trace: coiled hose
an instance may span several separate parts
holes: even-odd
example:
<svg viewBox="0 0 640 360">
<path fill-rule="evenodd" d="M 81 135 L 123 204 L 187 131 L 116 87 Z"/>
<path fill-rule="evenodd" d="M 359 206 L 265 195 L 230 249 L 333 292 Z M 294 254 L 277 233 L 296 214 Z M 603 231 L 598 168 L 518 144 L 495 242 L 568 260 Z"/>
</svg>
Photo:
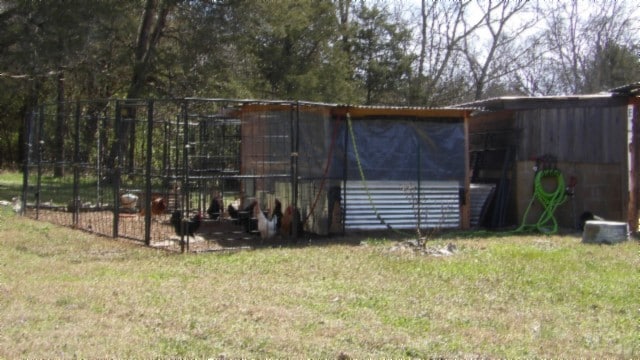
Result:
<svg viewBox="0 0 640 360">
<path fill-rule="evenodd" d="M 534 194 L 524 214 L 522 224 L 516 231 L 518 232 L 536 230 L 546 234 L 555 234 L 558 230 L 558 223 L 554 216 L 555 210 L 568 199 L 564 178 L 561 171 L 557 169 L 546 169 L 537 172 L 534 181 Z M 535 224 L 526 224 L 527 217 L 532 205 L 535 200 L 539 201 L 543 207 L 543 211 L 538 220 Z M 542 185 L 542 179 L 548 177 L 556 177 L 557 187 L 553 192 L 547 192 Z"/>
</svg>

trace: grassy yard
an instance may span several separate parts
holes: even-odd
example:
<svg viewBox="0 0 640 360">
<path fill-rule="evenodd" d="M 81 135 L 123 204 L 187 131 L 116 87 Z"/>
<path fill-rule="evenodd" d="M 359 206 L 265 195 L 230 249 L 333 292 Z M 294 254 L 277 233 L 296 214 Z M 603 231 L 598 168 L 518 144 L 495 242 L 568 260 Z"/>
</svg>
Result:
<svg viewBox="0 0 640 360">
<path fill-rule="evenodd" d="M 367 239 L 359 245 L 317 244 L 293 248 L 269 248 L 234 253 L 172 254 L 14 216 L 7 206 L 0 208 L 0 358 L 154 358 L 158 357 L 295 358 L 337 358 L 341 353 L 353 358 L 465 357 L 498 358 L 532 357 L 591 358 L 640 358 L 640 248 L 636 240 L 613 246 L 584 245 L 578 237 L 542 236 L 515 237 L 447 238 L 429 243 L 436 248 L 452 243 L 458 248 L 453 256 L 417 255 L 410 251 L 390 251 L 395 242 L 382 239 Z"/>
</svg>

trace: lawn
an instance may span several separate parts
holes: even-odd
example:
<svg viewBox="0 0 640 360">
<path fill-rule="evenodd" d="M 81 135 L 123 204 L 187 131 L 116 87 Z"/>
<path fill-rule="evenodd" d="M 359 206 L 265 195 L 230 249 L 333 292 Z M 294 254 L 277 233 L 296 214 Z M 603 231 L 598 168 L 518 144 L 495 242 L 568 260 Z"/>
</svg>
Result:
<svg viewBox="0 0 640 360">
<path fill-rule="evenodd" d="M 340 354 L 354 358 L 517 358 L 640 358 L 640 248 L 635 240 L 613 246 L 585 245 L 576 236 L 446 237 L 427 243 L 437 249 L 451 243 L 457 248 L 452 256 L 419 255 L 410 250 L 392 251 L 397 242 L 371 236 L 357 245 L 314 241 L 298 247 L 276 247 L 229 253 L 173 254 L 15 216 L 9 207 L 0 207 L 0 358 L 214 358 L 338 358 Z"/>
</svg>

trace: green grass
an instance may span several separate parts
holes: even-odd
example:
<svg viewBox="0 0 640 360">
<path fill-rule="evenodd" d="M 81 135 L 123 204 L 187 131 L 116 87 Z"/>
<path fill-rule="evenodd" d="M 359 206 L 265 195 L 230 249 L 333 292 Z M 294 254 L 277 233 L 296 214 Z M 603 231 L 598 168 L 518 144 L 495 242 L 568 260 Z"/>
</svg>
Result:
<svg viewBox="0 0 640 360">
<path fill-rule="evenodd" d="M 61 204 L 66 205 L 73 197 L 73 176 L 69 175 L 61 178 L 57 178 L 50 175 L 43 175 L 41 178 L 41 201 L 47 201 L 56 204 Z M 0 200 L 10 200 L 14 197 L 22 195 L 23 177 L 21 173 L 15 172 L 0 172 Z M 79 181 L 78 188 L 80 199 L 93 199 L 97 197 L 97 185 L 96 179 L 88 176 L 82 176 Z M 29 185 L 27 201 L 31 203 L 35 201 L 35 194 L 37 190 L 37 176 L 32 174 L 28 179 Z M 103 194 L 110 194 L 111 188 L 103 185 Z"/>
<path fill-rule="evenodd" d="M 0 169 L 0 200 L 6 200 L 10 202 L 13 197 L 20 197 L 22 190 L 22 183 L 23 181 L 22 174 L 17 172 L 5 172 Z"/>
<path fill-rule="evenodd" d="M 73 198 L 73 184 L 74 178 L 71 171 L 67 171 L 66 177 L 54 177 L 50 172 L 42 174 L 40 178 L 40 187 L 38 190 L 38 176 L 34 169 L 28 178 L 27 203 L 32 204 L 37 200 L 35 195 L 39 189 L 41 203 L 47 203 L 50 205 L 61 205 L 66 206 Z M 114 188 L 110 183 L 104 181 L 99 184 L 97 178 L 93 175 L 83 174 L 79 177 L 78 186 L 78 196 L 82 202 L 97 203 L 98 199 L 108 203 L 112 201 Z M 23 182 L 23 176 L 20 172 L 4 171 L 0 171 L 0 200 L 5 200 L 10 201 L 13 197 L 20 196 L 22 192 Z M 152 191 L 162 191 L 161 181 L 156 178 L 152 178 Z M 132 185 L 123 180 L 121 185 L 122 189 L 126 189 L 133 188 L 142 189 L 143 185 L 138 184 L 137 186 Z M 142 184 L 144 179 L 139 179 Z"/>
<path fill-rule="evenodd" d="M 132 358 L 178 357 L 287 358 L 335 358 L 342 352 L 354 358 L 464 357 L 501 358 L 529 357 L 540 358 L 636 358 L 640 356 L 640 249 L 635 241 L 612 246 L 582 245 L 579 238 L 554 236 L 459 238 L 431 241 L 430 246 L 442 246 L 454 241 L 459 251 L 451 257 L 437 257 L 390 251 L 393 242 L 373 238 L 358 246 L 322 244 L 295 248 L 272 248 L 224 254 L 172 254 L 14 216 L 7 207 L 0 210 L 0 358 Z"/>
</svg>

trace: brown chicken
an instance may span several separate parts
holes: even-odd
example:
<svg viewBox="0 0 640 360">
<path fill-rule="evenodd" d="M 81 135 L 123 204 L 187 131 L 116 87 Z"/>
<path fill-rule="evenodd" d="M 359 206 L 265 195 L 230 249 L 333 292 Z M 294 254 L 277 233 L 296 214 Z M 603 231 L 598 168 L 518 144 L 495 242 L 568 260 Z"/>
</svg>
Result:
<svg viewBox="0 0 640 360">
<path fill-rule="evenodd" d="M 167 206 L 166 201 L 164 197 L 157 197 L 153 199 L 152 198 L 151 207 L 152 215 L 155 216 L 159 216 L 163 214 L 166 210 Z"/>
<path fill-rule="evenodd" d="M 158 216 L 160 216 L 165 213 L 166 209 L 167 209 L 167 205 L 166 201 L 164 197 L 157 195 L 153 195 L 152 198 L 150 205 L 151 209 L 151 214 L 154 219 L 157 219 Z M 140 215 L 144 217 L 145 211 L 144 206 L 141 210 Z"/>
<path fill-rule="evenodd" d="M 281 220 L 280 231 L 281 235 L 287 237 L 291 235 L 292 224 L 293 220 L 294 209 L 292 205 L 289 205 L 285 210 Z"/>
</svg>

